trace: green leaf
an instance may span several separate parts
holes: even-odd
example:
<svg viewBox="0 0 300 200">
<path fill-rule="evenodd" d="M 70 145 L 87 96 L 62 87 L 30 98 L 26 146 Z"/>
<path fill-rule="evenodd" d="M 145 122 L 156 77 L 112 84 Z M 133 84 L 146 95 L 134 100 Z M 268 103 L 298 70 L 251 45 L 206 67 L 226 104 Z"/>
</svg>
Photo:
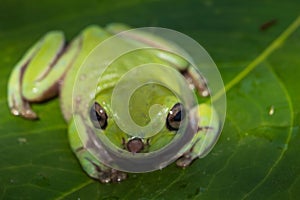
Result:
<svg viewBox="0 0 300 200">
<path fill-rule="evenodd" d="M 299 195 L 300 181 L 300 136 L 299 132 L 300 118 L 300 96 L 298 82 L 300 75 L 300 33 L 299 2 L 295 0 L 281 1 L 270 0 L 238 1 L 232 0 L 220 2 L 210 0 L 198 1 L 163 0 L 159 1 L 150 0 L 144 1 L 131 0 L 125 1 L 92 0 L 84 1 L 43 1 L 31 0 L 25 1 L 3 0 L 0 9 L 0 78 L 1 95 L 0 100 L 0 199 L 297 199 Z M 136 27 L 147 26 L 158 26 L 174 29 L 189 35 L 205 47 L 214 59 L 220 70 L 227 88 L 227 117 L 221 137 L 212 152 L 204 158 L 196 161 L 189 167 L 183 170 L 172 165 L 160 171 L 142 174 L 130 174 L 129 179 L 119 184 L 102 184 L 89 178 L 81 169 L 75 157 L 70 150 L 67 137 L 67 126 L 61 115 L 58 99 L 34 106 L 41 119 L 37 121 L 29 121 L 12 116 L 9 111 L 6 99 L 6 90 L 8 78 L 13 67 L 30 45 L 49 30 L 58 29 L 65 31 L 67 38 L 72 39 L 85 25 L 94 24 L 104 25 L 111 22 L 123 22 Z M 273 20 L 275 23 L 264 29 L 260 27 Z"/>
</svg>

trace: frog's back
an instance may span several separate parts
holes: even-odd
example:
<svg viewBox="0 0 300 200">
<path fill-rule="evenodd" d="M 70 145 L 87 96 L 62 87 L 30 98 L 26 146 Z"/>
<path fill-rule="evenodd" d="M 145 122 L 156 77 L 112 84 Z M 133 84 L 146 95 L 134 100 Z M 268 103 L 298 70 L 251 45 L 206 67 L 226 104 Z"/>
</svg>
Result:
<svg viewBox="0 0 300 200">
<path fill-rule="evenodd" d="M 72 45 L 76 40 L 79 40 L 79 46 L 76 47 L 80 49 L 76 56 L 70 63 L 72 66 L 65 75 L 64 79 L 61 85 L 60 92 L 60 99 L 61 103 L 60 103 L 63 114 L 66 121 L 69 121 L 71 117 L 72 103 L 72 94 L 73 88 L 76 78 L 77 72 L 84 61 L 91 51 L 99 44 L 106 39 L 112 35 L 110 34 L 100 27 L 95 25 L 91 25 L 84 29 L 74 40 L 70 45 L 69 48 L 73 48 Z M 89 75 L 89 73 L 86 74 Z"/>
</svg>

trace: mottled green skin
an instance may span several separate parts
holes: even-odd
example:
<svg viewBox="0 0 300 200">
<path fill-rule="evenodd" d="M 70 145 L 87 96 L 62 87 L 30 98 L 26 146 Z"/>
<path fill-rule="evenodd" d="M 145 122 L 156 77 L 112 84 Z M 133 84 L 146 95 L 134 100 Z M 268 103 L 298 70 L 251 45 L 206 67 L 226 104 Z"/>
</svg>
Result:
<svg viewBox="0 0 300 200">
<path fill-rule="evenodd" d="M 71 148 L 79 160 L 83 168 L 88 175 L 103 182 L 113 182 L 120 181 L 126 178 L 126 174 L 110 168 L 106 166 L 102 163 L 90 152 L 86 148 L 90 138 L 80 133 L 91 131 L 90 124 L 81 119 L 80 114 L 76 114 L 72 116 L 72 91 L 76 76 L 76 74 L 84 59 L 97 44 L 114 34 L 127 28 L 121 25 L 111 25 L 105 30 L 97 26 L 90 26 L 83 30 L 81 34 L 72 41 L 66 50 L 54 65 L 55 70 L 51 70 L 47 64 L 55 59 L 56 55 L 60 51 L 63 40 L 63 36 L 61 32 L 50 32 L 45 37 L 29 50 L 15 68 L 10 78 L 8 99 L 11 110 L 13 114 L 33 119 L 38 116 L 30 109 L 29 102 L 42 101 L 57 94 L 60 91 L 61 108 L 65 118 L 69 125 L 68 131 Z M 112 91 L 116 83 L 124 73 L 128 72 L 131 68 L 140 64 L 152 62 L 174 66 L 175 69 L 185 70 L 188 66 L 185 60 L 169 55 L 163 59 L 158 54 L 158 50 L 149 50 L 147 51 L 137 51 L 125 55 L 110 65 L 99 80 L 98 84 L 99 88 L 96 95 L 96 100 L 106 111 L 108 118 L 108 124 L 103 133 L 117 148 L 124 149 L 126 143 L 132 136 L 128 135 L 121 130 L 114 121 L 110 103 Z M 188 165 L 197 157 L 206 155 L 206 151 L 210 150 L 216 139 L 214 136 L 219 132 L 218 117 L 208 104 L 200 104 L 198 108 L 201 118 L 199 121 L 199 130 L 186 152 L 177 162 L 179 166 L 184 167 Z M 145 125 L 149 122 L 148 111 L 152 104 L 157 103 L 164 105 L 170 110 L 179 100 L 167 89 L 158 85 L 146 85 L 138 90 L 134 95 L 131 100 L 129 109 L 133 119 L 139 125 Z M 176 131 L 171 131 L 165 126 L 158 134 L 148 139 L 148 143 L 143 150 L 143 152 L 151 152 L 156 151 L 168 144 L 176 135 Z M 119 45 L 135 45 L 135 41 L 131 39 L 124 41 Z M 207 136 L 208 126 L 212 126 L 211 136 Z M 75 119 L 83 123 L 75 125 Z M 81 115 L 88 115 L 89 110 L 86 111 Z M 25 65 L 29 60 L 31 60 L 31 64 Z M 210 123 L 213 115 L 213 125 Z M 208 141 L 203 146 L 203 140 Z M 26 71 L 23 76 L 21 70 Z M 168 112 L 165 112 L 166 119 Z"/>
</svg>

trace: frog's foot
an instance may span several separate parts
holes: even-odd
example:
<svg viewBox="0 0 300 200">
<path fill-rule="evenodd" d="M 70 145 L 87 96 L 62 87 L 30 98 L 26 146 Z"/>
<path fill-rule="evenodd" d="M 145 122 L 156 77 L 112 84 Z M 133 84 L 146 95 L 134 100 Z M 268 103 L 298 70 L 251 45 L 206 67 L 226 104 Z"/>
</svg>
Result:
<svg viewBox="0 0 300 200">
<path fill-rule="evenodd" d="M 113 169 L 107 169 L 109 170 L 101 171 L 99 173 L 99 177 L 97 178 L 101 181 L 100 182 L 104 183 L 115 182 L 120 182 L 126 179 L 127 177 L 127 173 L 123 172 Z"/>
<path fill-rule="evenodd" d="M 83 168 L 88 174 L 90 176 L 98 180 L 103 183 L 108 183 L 112 182 L 112 183 L 116 182 L 120 182 L 126 179 L 127 177 L 127 173 L 119 171 L 118 170 L 107 167 L 104 165 L 100 163 L 97 163 L 86 157 L 85 156 L 84 160 L 80 160 Z"/>
<path fill-rule="evenodd" d="M 179 167 L 184 168 L 190 165 L 195 158 L 196 157 L 194 157 L 189 154 L 184 154 L 183 156 L 179 158 L 176 162 L 176 165 Z"/>
<path fill-rule="evenodd" d="M 8 89 L 8 93 L 7 98 L 10 110 L 12 114 L 16 116 L 20 116 L 29 119 L 36 119 L 38 118 L 36 113 L 31 109 L 30 104 L 27 100 L 23 98 L 22 91 L 21 82 L 23 71 L 23 66 L 19 65 L 21 66 L 16 67 L 19 69 L 14 70 L 11 75 L 9 80 Z"/>
<path fill-rule="evenodd" d="M 9 105 L 11 113 L 16 116 L 20 116 L 26 118 L 26 119 L 30 119 L 35 120 L 33 119 L 38 119 L 38 117 L 36 113 L 31 109 L 29 102 L 24 100 L 21 96 L 19 97 L 11 96 L 11 99 L 13 100 L 9 100 Z"/>
<path fill-rule="evenodd" d="M 212 133 L 216 133 L 217 132 L 213 127 L 209 126 L 199 126 L 198 128 L 198 132 L 195 139 L 192 147 L 179 158 L 176 162 L 177 166 L 184 168 L 190 165 L 196 159 L 206 154 L 207 153 L 207 149 L 209 149 L 214 140 L 204 139 L 206 138 L 204 138 L 209 131 L 212 131 Z M 204 145 L 202 141 L 207 141 L 207 146 Z M 210 144 L 209 140 L 210 141 L 212 142 Z M 213 136 L 212 134 L 209 135 Z"/>
<path fill-rule="evenodd" d="M 103 183 L 115 182 L 119 182 L 127 178 L 127 174 L 125 173 L 109 167 L 99 160 L 96 155 L 93 154 L 93 151 L 90 151 L 85 147 L 92 143 L 92 142 L 88 140 L 92 138 L 85 138 L 84 134 L 80 135 L 78 134 L 89 131 L 85 125 L 84 127 L 84 122 L 82 121 L 82 117 L 79 115 L 74 115 L 70 122 L 68 130 L 70 145 L 73 151 L 81 165 L 84 171 L 91 177 Z M 79 121 L 82 126 L 76 126 L 75 121 L 75 117 Z M 89 147 L 93 149 L 93 146 Z"/>
</svg>

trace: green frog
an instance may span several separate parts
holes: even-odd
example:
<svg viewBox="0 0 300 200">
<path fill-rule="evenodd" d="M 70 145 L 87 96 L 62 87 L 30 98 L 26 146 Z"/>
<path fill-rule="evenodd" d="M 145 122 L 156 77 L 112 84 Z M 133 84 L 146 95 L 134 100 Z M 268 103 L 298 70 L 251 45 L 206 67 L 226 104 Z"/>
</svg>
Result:
<svg viewBox="0 0 300 200">
<path fill-rule="evenodd" d="M 96 74 L 97 68 L 95 67 L 78 76 L 78 72 L 88 56 L 99 44 L 116 34 L 131 28 L 123 24 L 110 24 L 104 28 L 96 25 L 89 25 L 75 38 L 70 43 L 66 44 L 63 32 L 59 31 L 53 31 L 49 32 L 30 48 L 16 65 L 10 76 L 8 86 L 8 102 L 12 114 L 29 119 L 38 119 L 38 115 L 31 109 L 30 104 L 44 101 L 59 95 L 62 114 L 68 125 L 68 134 L 71 148 L 86 173 L 91 177 L 104 183 L 119 182 L 127 178 L 127 173 L 111 162 L 123 159 L 125 163 L 131 161 L 121 158 L 124 153 L 119 157 L 110 158 L 110 161 L 105 162 L 105 145 L 120 152 L 127 152 L 129 156 L 145 155 L 151 153 L 155 155 L 179 137 L 179 129 L 184 123 L 187 129 L 192 120 L 180 98 L 162 84 L 151 84 L 147 82 L 136 89 L 129 98 L 117 95 L 118 101 L 111 101 L 116 89 L 121 93 L 127 90 L 126 81 L 121 84 L 117 84 L 130 72 L 132 77 L 138 77 L 142 78 L 146 74 L 163 79 L 165 75 L 158 67 L 169 65 L 168 71 L 172 71 L 176 80 L 178 75 L 190 86 L 188 90 L 196 91 L 201 98 L 209 97 L 209 91 L 204 77 L 197 75 L 187 60 L 173 53 L 155 47 L 163 46 L 170 49 L 177 48 L 161 38 L 141 32 L 126 35 L 118 39 L 117 45 L 107 50 L 106 54 L 113 52 L 114 48 L 135 47 L 146 43 L 154 47 L 144 50 L 128 52 L 109 64 L 98 79 L 92 98 L 87 88 L 76 91 L 75 84 L 89 84 L 88 76 Z M 209 103 L 198 103 L 190 107 L 199 117 L 194 128 L 189 128 L 194 132 L 186 145 L 175 155 L 177 166 L 184 168 L 191 164 L 196 158 L 203 157 L 211 150 L 217 139 L 220 132 L 220 122 L 215 110 Z M 135 66 L 140 66 L 146 63 L 152 63 L 145 69 L 148 73 L 133 72 Z M 126 107 L 129 113 L 116 113 L 113 107 Z M 76 107 L 82 100 L 86 105 L 74 112 L 72 105 Z M 147 131 L 139 131 L 141 127 L 147 126 L 151 121 L 158 123 L 148 127 Z M 123 116 L 127 119 L 123 122 L 118 122 L 118 118 Z M 74 98 L 74 92 L 81 96 Z M 103 143 L 94 142 L 100 138 Z M 159 105 L 157 109 L 152 109 L 154 105 Z M 162 164 L 159 168 L 163 167 L 167 164 Z M 94 61 L 99 62 L 95 56 Z M 133 119 L 128 122 L 127 118 Z M 132 125 L 133 121 L 137 126 Z"/>
</svg>

